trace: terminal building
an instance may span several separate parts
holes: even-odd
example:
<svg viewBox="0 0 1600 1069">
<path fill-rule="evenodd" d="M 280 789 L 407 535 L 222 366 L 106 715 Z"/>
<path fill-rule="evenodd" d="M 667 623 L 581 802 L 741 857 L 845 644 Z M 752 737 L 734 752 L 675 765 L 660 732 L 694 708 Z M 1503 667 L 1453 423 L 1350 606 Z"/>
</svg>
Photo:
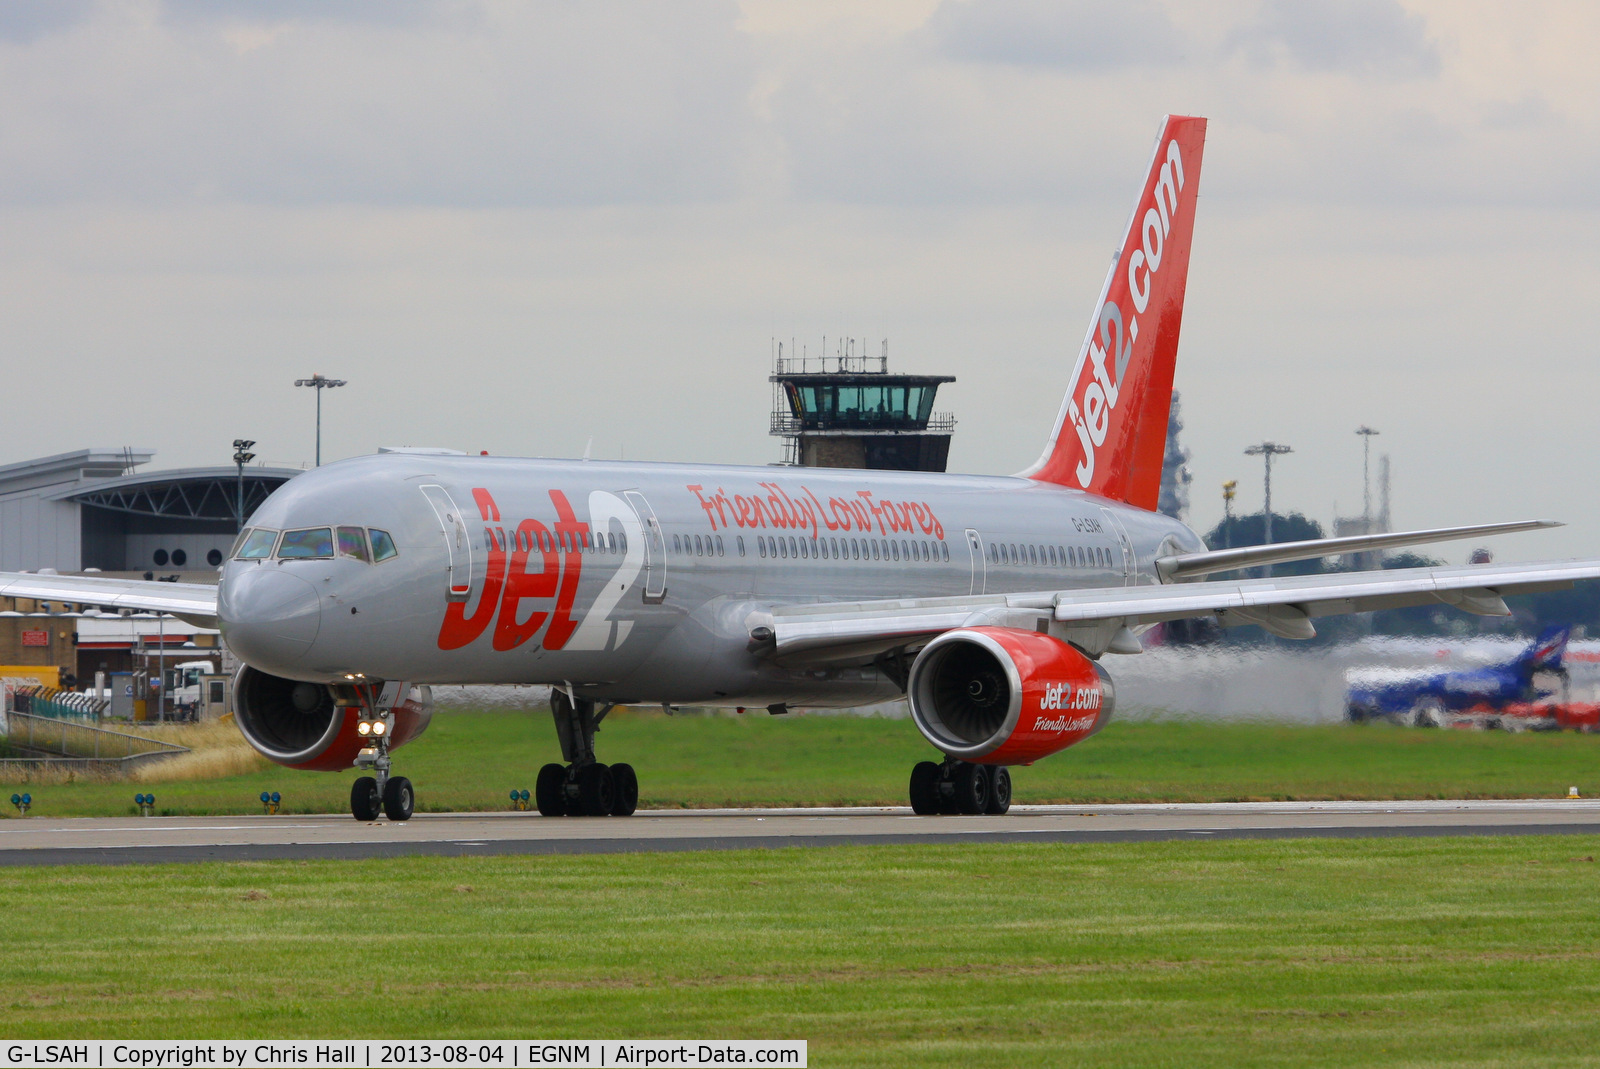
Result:
<svg viewBox="0 0 1600 1069">
<path fill-rule="evenodd" d="M 89 448 L 0 467 L 0 571 L 36 571 L 50 568 L 63 574 L 96 571 L 134 577 L 177 577 L 186 582 L 212 582 L 240 527 L 242 514 L 246 516 L 300 469 L 223 466 L 138 473 L 154 456 L 152 449 Z"/>
</svg>

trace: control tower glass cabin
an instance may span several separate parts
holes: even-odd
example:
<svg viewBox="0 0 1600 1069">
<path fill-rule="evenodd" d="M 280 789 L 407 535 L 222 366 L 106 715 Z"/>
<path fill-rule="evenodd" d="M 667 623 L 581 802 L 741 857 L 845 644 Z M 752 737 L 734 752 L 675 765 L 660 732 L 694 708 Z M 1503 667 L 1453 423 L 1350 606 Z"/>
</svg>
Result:
<svg viewBox="0 0 1600 1069">
<path fill-rule="evenodd" d="M 956 380 L 954 376 L 889 374 L 885 354 L 878 358 L 848 355 L 818 358 L 786 358 L 779 354 L 772 377 L 775 395 L 770 432 L 785 439 L 784 463 L 799 466 L 944 472 L 955 423 L 953 414 L 933 412 L 938 385 Z"/>
</svg>

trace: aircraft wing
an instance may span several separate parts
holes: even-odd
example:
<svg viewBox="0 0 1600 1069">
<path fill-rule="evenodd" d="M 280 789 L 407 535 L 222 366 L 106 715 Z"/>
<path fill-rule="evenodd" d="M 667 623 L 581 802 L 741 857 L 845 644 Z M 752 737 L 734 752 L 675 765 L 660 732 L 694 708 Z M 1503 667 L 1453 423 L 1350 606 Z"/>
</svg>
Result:
<svg viewBox="0 0 1600 1069">
<path fill-rule="evenodd" d="M 0 596 L 66 602 L 111 608 L 170 613 L 200 627 L 217 628 L 217 589 L 215 585 L 161 582 L 90 576 L 68 576 L 28 573 L 0 572 Z"/>
<path fill-rule="evenodd" d="M 774 609 L 771 642 L 776 658 L 796 664 L 862 659 L 891 649 L 913 647 L 944 631 L 963 626 L 1005 626 L 1039 630 L 1050 623 L 1096 631 L 1109 640 L 1116 632 L 1181 618 L 1214 616 L 1225 626 L 1256 624 L 1284 638 L 1312 638 L 1314 617 L 1442 603 L 1483 615 L 1508 615 L 1503 595 L 1564 589 L 1577 580 L 1600 577 L 1600 559 L 1426 568 L 987 595 L 779 606 Z"/>
</svg>

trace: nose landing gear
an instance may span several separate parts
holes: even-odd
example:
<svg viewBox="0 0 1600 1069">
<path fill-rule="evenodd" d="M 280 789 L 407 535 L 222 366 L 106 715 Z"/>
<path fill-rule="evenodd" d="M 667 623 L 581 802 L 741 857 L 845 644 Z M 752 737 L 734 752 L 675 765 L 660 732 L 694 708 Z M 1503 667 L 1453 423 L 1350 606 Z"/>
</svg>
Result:
<svg viewBox="0 0 1600 1069">
<path fill-rule="evenodd" d="M 375 698 L 375 688 L 359 688 L 362 720 L 358 722 L 358 732 L 366 743 L 353 761 L 357 768 L 371 768 L 375 775 L 359 777 L 351 786 L 351 814 L 357 821 L 368 822 L 376 820 L 380 810 L 390 821 L 403 822 L 413 816 L 415 799 L 414 789 L 409 778 L 390 775 L 391 761 L 388 751 L 393 728 L 393 717 Z"/>
<path fill-rule="evenodd" d="M 910 780 L 909 791 L 912 808 L 917 815 L 980 815 L 1004 815 L 1011 805 L 1011 781 L 1009 771 L 1005 766 L 993 766 L 969 763 L 947 757 L 942 764 L 929 761 L 920 762 L 913 769 Z"/>
<path fill-rule="evenodd" d="M 628 816 L 634 814 L 638 799 L 638 781 L 633 766 L 622 763 L 608 766 L 598 762 L 595 755 L 594 738 L 601 722 L 613 706 L 607 705 L 596 714 L 594 701 L 573 698 L 565 691 L 553 689 L 551 700 L 552 711 L 566 766 L 550 763 L 541 768 L 536 781 L 535 796 L 537 809 L 543 816 Z"/>
</svg>

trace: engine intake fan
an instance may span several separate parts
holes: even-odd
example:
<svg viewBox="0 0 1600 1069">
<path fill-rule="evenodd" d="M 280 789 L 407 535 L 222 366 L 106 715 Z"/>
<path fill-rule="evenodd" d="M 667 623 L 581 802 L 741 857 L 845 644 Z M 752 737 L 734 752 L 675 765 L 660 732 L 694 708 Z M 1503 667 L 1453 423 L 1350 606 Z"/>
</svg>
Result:
<svg viewBox="0 0 1600 1069">
<path fill-rule="evenodd" d="M 995 627 L 971 627 L 946 632 L 929 643 L 913 663 L 906 688 L 912 717 L 921 733 L 942 752 L 968 762 L 1003 765 L 1031 763 L 1095 734 L 1113 715 L 1114 685 L 1105 670 L 1068 644 L 1037 632 Z"/>
<path fill-rule="evenodd" d="M 358 752 L 371 741 L 357 730 L 364 717 L 362 696 L 357 687 L 304 682 L 278 677 L 245 665 L 238 674 L 234 689 L 236 722 L 249 744 L 274 763 L 296 768 L 330 771 L 351 767 Z M 419 736 L 431 721 L 431 695 L 427 687 L 403 688 L 389 711 L 391 750 Z M 363 685 L 380 692 L 381 684 Z"/>
</svg>

